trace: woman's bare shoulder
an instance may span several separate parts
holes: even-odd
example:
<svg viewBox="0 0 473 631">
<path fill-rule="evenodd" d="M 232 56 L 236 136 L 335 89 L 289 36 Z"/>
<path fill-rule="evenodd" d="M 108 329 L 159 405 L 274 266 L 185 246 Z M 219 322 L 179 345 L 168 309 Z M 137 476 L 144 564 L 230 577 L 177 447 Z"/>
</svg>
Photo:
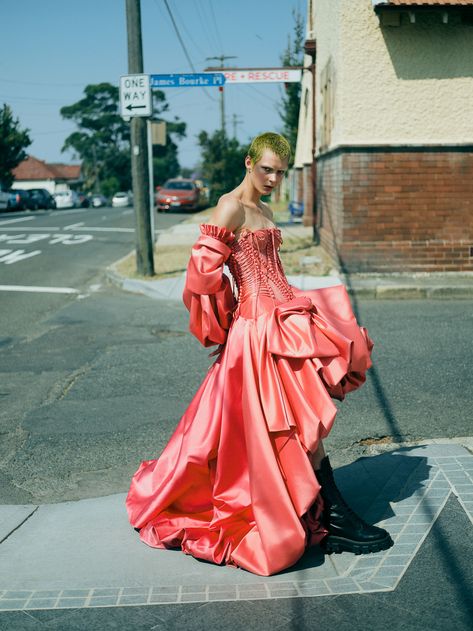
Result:
<svg viewBox="0 0 473 631">
<path fill-rule="evenodd" d="M 264 215 L 269 219 L 272 221 L 273 221 L 273 212 L 271 208 L 267 203 L 263 202 L 261 202 L 263 210 Z"/>
<path fill-rule="evenodd" d="M 244 209 L 239 199 L 230 193 L 228 193 L 221 196 L 211 216 L 209 223 L 226 228 L 233 231 L 237 230 L 244 223 L 245 217 Z"/>
</svg>

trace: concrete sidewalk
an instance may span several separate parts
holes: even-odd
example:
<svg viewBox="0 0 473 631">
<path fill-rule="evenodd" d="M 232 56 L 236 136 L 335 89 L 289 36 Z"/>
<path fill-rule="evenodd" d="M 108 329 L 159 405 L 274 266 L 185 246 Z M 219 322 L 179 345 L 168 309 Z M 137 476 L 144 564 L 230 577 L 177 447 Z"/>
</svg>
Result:
<svg viewBox="0 0 473 631">
<path fill-rule="evenodd" d="M 103 607 L 117 608 L 114 621 L 125 606 L 137 606 L 137 622 L 150 607 L 156 614 L 158 622 L 165 616 L 172 622 L 172 609 L 178 621 L 184 603 L 207 604 L 223 601 L 241 606 L 246 601 L 266 602 L 324 599 L 356 594 L 360 608 L 373 616 L 371 598 L 389 593 L 393 603 L 398 601 L 405 576 L 414 573 L 419 585 L 430 586 L 432 597 L 428 605 L 432 612 L 448 604 L 452 624 L 442 629 L 466 630 L 473 594 L 473 455 L 463 446 L 452 441 L 398 448 L 393 446 L 383 453 L 359 460 L 336 471 L 337 481 L 348 501 L 362 516 L 389 529 L 395 542 L 394 547 L 381 553 L 359 556 L 348 554 L 325 556 L 318 548 L 310 549 L 297 565 L 276 576 L 260 577 L 238 569 L 203 563 L 178 551 L 157 550 L 144 545 L 128 523 L 122 494 L 94 499 L 39 506 L 0 506 L 0 629 L 34 628 L 20 625 L 25 615 L 42 621 L 47 609 L 50 621 L 61 615 L 61 625 L 50 628 L 106 629 L 106 617 L 102 613 L 98 627 L 86 610 Z M 439 563 L 455 567 L 457 585 L 445 603 L 435 582 Z M 441 535 L 436 524 L 444 512 L 454 510 L 458 516 L 448 537 Z M 412 613 L 406 603 L 399 602 L 398 625 L 389 629 L 412 628 Z M 419 568 L 416 559 L 429 545 L 442 550 L 441 555 L 429 558 Z M 339 629 L 383 629 L 389 627 L 360 625 L 351 620 L 351 626 L 337 625 Z M 169 622 L 164 626 L 119 626 L 109 628 L 178 628 Z M 269 629 L 263 615 L 250 628 Z M 305 626 L 285 626 L 284 620 L 274 628 L 300 629 Z M 85 626 L 68 626 L 68 621 L 82 620 Z M 222 623 L 221 629 L 247 627 Z M 427 625 L 415 629 L 441 628 Z M 473 440 L 464 439 L 471 449 Z M 207 628 L 194 626 L 181 628 Z"/>
<path fill-rule="evenodd" d="M 367 520 L 387 527 L 396 544 L 385 552 L 360 556 L 349 554 L 324 556 L 319 548 L 309 549 L 297 565 L 276 576 L 258 577 L 242 570 L 201 562 L 180 552 L 152 549 L 141 543 L 136 532 L 128 525 L 123 494 L 78 501 L 36 506 L 0 506 L 0 630 L 14 631 L 40 629 L 103 631 L 107 629 L 200 631 L 204 629 L 292 631 L 321 629 L 341 631 L 428 631 L 469 631 L 473 626 L 472 606 L 473 598 L 473 438 L 427 441 L 423 444 L 373 446 L 370 455 L 335 471 L 337 481 L 350 505 Z M 356 276 L 346 278 L 333 272 L 326 276 L 289 276 L 290 282 L 304 289 L 344 282 L 353 296 L 373 298 L 473 298 L 473 276 L 450 275 Z M 108 271 L 111 281 L 124 289 L 167 300 L 181 300 L 183 276 L 153 280 L 128 279 L 118 274 L 113 266 Z M 158 234 L 158 244 L 178 243 L 188 248 L 199 232 L 196 220 Z M 297 225 L 282 225 L 283 237 L 301 234 L 308 230 Z"/>
<path fill-rule="evenodd" d="M 473 299 L 473 272 L 417 273 L 373 274 L 357 274 L 345 275 L 332 268 L 326 276 L 316 276 L 305 273 L 296 275 L 288 274 L 288 281 L 300 289 L 312 289 L 342 283 L 346 286 L 349 293 L 357 298 L 383 299 Z M 181 300 L 185 277 L 184 273 L 150 280 L 127 277 L 119 271 L 121 261 L 117 261 L 106 270 L 108 281 L 126 291 L 144 294 L 159 300 Z M 208 210 L 194 215 L 186 221 L 165 230 L 157 231 L 156 249 L 159 257 L 160 248 L 181 246 L 189 251 L 199 234 L 199 224 L 209 219 Z M 289 223 L 285 221 L 276 221 L 281 230 L 284 241 L 310 241 L 312 229 L 299 223 Z"/>
</svg>

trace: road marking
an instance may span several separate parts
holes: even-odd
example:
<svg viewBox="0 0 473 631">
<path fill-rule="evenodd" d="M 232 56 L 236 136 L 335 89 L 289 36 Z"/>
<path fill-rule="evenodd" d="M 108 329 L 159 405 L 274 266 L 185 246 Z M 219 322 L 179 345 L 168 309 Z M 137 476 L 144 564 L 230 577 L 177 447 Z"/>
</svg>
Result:
<svg viewBox="0 0 473 631">
<path fill-rule="evenodd" d="M 80 235 L 60 233 L 44 233 L 16 234 L 12 235 L 0 233 L 0 242 L 5 242 L 9 244 L 29 244 L 41 240 L 50 238 L 49 244 L 55 244 L 60 243 L 68 245 L 84 243 L 93 239 L 93 235 L 87 234 L 80 234 Z"/>
<path fill-rule="evenodd" d="M 70 294 L 76 294 L 80 292 L 74 288 L 64 287 L 50 287 L 32 286 L 10 285 L 0 285 L 0 291 L 22 292 L 41 293 L 47 293 Z"/>
<path fill-rule="evenodd" d="M 8 249 L 6 250 L 0 249 L 0 263 L 9 264 L 13 264 L 18 262 L 32 257 L 41 254 L 40 250 L 30 252 L 26 252 L 23 250 L 12 250 Z"/>
<path fill-rule="evenodd" d="M 88 231 L 107 232 L 132 233 L 136 230 L 133 228 L 123 228 L 101 227 L 92 227 L 84 226 L 75 228 L 67 227 L 68 230 L 77 231 L 83 231 L 90 232 Z M 24 227 L 22 225 L 21 230 L 25 232 L 30 231 L 37 233 L 44 231 L 57 231 L 62 230 L 67 228 L 60 227 L 56 226 L 34 227 L 36 228 Z M 18 232 L 19 228 L 17 227 L 7 227 L 3 228 L 1 224 L 2 231 L 11 231 Z"/>
<path fill-rule="evenodd" d="M 84 222 L 79 222 L 77 223 L 68 225 L 63 228 L 65 230 L 70 230 L 84 225 Z"/>
<path fill-rule="evenodd" d="M 55 215 L 59 214 L 62 215 L 78 213 L 91 212 L 95 209 L 90 208 L 86 208 L 84 209 L 78 209 L 60 210 L 55 210 L 51 212 L 51 215 Z"/>
<path fill-rule="evenodd" d="M 51 231 L 61 230 L 61 227 L 54 226 L 36 227 L 32 228 L 23 226 L 19 227 L 4 227 L 0 225 L 2 231 L 12 231 L 16 232 L 20 229 L 25 232 L 26 231 L 32 231 L 38 233 L 44 231 L 50 232 Z"/>
<path fill-rule="evenodd" d="M 30 221 L 34 219 L 34 217 L 21 217 L 23 218 L 9 219 L 11 220 L 1 221 L 0 224 L 1 226 L 8 224 L 26 221 Z"/>
<path fill-rule="evenodd" d="M 75 231 L 81 231 L 94 232 L 92 231 L 99 232 L 115 232 L 130 233 L 135 232 L 135 228 L 123 228 L 101 227 L 93 227 L 86 226 L 74 228 Z"/>
</svg>

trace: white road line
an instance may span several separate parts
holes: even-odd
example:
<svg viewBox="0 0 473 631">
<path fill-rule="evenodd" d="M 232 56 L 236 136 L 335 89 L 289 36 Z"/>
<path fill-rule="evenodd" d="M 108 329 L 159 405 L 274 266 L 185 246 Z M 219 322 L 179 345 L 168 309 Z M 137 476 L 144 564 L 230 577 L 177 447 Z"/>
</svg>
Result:
<svg viewBox="0 0 473 631">
<path fill-rule="evenodd" d="M 60 210 L 62 209 L 51 211 L 51 215 L 64 215 L 78 213 L 91 212 L 95 209 L 91 208 L 85 208 L 81 209 L 76 209 Z"/>
<path fill-rule="evenodd" d="M 40 233 L 41 232 L 48 232 L 66 230 L 74 232 L 75 231 L 81 231 L 88 232 L 92 231 L 103 232 L 114 232 L 131 233 L 135 231 L 134 228 L 92 227 L 82 226 L 84 227 L 73 227 L 69 226 L 65 228 L 56 226 L 48 226 L 32 228 L 28 227 L 8 227 L 2 228 L 0 223 L 0 230 L 14 232 L 27 232 L 27 231 Z"/>
<path fill-rule="evenodd" d="M 69 294 L 76 294 L 80 292 L 74 288 L 64 287 L 50 287 L 32 286 L 10 285 L 0 285 L 0 291 L 24 292 L 39 293 L 46 293 Z"/>
<path fill-rule="evenodd" d="M 116 232 L 131 233 L 136 231 L 132 228 L 123 228 L 101 227 L 91 227 L 86 226 L 82 227 L 73 228 L 74 231 L 79 231 L 94 232 L 92 231 L 101 232 Z"/>
<path fill-rule="evenodd" d="M 77 222 L 79 223 L 71 224 L 69 225 L 64 227 L 63 230 L 70 230 L 84 225 L 84 222 Z"/>
<path fill-rule="evenodd" d="M 30 221 L 34 219 L 34 217 L 24 217 L 20 218 L 12 219 L 4 221 L 0 221 L 0 226 L 2 226 L 8 224 L 26 221 Z"/>
<path fill-rule="evenodd" d="M 43 232 L 60 231 L 61 229 L 60 227 L 54 226 L 37 227 L 33 228 L 21 226 L 19 227 L 5 227 L 4 229 L 0 223 L 0 229 L 3 231 L 13 231 L 18 233 L 21 232 L 25 232 L 29 231 L 38 233 Z"/>
</svg>

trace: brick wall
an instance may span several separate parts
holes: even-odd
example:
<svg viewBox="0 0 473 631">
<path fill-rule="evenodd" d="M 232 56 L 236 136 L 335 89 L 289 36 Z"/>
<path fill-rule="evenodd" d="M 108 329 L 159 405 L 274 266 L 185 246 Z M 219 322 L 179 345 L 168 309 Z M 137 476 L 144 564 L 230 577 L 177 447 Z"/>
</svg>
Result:
<svg viewBox="0 0 473 631">
<path fill-rule="evenodd" d="M 303 224 L 306 226 L 313 226 L 314 202 L 313 171 L 312 164 L 304 165 L 303 170 L 303 199 L 304 207 Z"/>
<path fill-rule="evenodd" d="M 473 148 L 423 148 L 395 149 L 343 148 L 319 157 L 317 164 L 317 203 L 321 243 L 336 265 L 349 271 L 380 272 L 421 271 L 473 271 Z"/>
</svg>

